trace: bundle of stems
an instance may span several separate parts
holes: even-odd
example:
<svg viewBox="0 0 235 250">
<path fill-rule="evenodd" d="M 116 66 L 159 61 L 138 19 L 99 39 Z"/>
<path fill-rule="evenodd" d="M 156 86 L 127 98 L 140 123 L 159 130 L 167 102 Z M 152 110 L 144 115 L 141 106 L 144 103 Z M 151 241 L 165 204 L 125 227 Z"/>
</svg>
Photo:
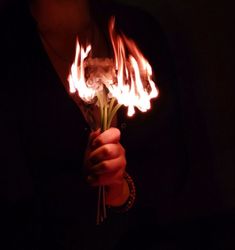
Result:
<svg viewBox="0 0 235 250">
<path fill-rule="evenodd" d="M 97 93 L 100 115 L 100 123 L 101 132 L 103 132 L 108 129 L 110 128 L 113 119 L 118 110 L 122 105 L 118 103 L 116 103 L 116 99 L 112 98 L 108 103 L 108 99 L 106 95 L 104 99 L 103 96 L 98 93 Z M 106 205 L 106 189 L 104 185 L 100 185 L 98 189 L 98 193 L 97 212 L 97 225 L 101 224 L 107 216 Z M 105 92 L 101 93 L 104 94 L 104 93 Z"/>
</svg>

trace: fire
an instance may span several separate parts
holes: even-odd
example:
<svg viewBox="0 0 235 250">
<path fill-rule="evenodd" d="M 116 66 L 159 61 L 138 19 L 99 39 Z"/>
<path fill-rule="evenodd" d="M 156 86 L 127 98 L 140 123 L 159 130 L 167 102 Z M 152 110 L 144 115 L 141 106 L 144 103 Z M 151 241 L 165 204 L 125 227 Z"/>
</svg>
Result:
<svg viewBox="0 0 235 250">
<path fill-rule="evenodd" d="M 152 69 L 150 65 L 138 48 L 134 41 L 128 38 L 123 34 L 118 34 L 115 30 L 115 19 L 112 17 L 109 24 L 109 32 L 114 54 L 114 64 L 116 75 L 116 79 L 113 83 L 106 86 L 109 91 L 111 96 L 115 98 L 119 104 L 128 107 L 128 116 L 132 116 L 135 112 L 135 107 L 139 109 L 140 111 L 145 112 L 151 108 L 150 99 L 158 97 L 158 91 L 152 79 Z M 71 93 L 75 93 L 77 91 L 81 99 L 86 102 L 90 102 L 96 95 L 96 90 L 86 84 L 84 61 L 88 58 L 91 50 L 91 44 L 84 48 L 80 45 L 79 40 L 77 40 L 75 60 L 71 68 L 71 73 L 68 78 Z"/>
<path fill-rule="evenodd" d="M 71 74 L 70 74 L 68 79 L 70 87 L 70 91 L 71 93 L 75 93 L 77 89 L 79 95 L 83 100 L 88 102 L 95 97 L 96 93 L 94 89 L 92 88 L 87 87 L 86 82 L 85 75 L 84 60 L 88 57 L 89 53 L 91 50 L 91 45 L 89 45 L 84 49 L 80 44 L 78 38 L 77 40 L 76 49 L 75 60 L 71 68 Z"/>
</svg>

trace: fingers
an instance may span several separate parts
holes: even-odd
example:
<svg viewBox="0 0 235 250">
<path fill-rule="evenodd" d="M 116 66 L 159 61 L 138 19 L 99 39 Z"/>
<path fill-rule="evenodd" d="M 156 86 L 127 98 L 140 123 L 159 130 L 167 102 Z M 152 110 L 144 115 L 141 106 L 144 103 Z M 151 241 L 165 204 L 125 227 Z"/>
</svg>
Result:
<svg viewBox="0 0 235 250">
<path fill-rule="evenodd" d="M 90 173 L 94 175 L 97 175 L 106 173 L 110 173 L 115 172 L 121 169 L 123 169 L 123 173 L 126 165 L 126 159 L 124 155 L 120 155 L 119 157 L 109 160 L 106 160 L 99 163 L 90 168 L 89 174 Z"/>
<path fill-rule="evenodd" d="M 88 176 L 87 180 L 90 185 L 95 187 L 96 186 L 104 185 L 107 186 L 117 184 L 121 184 L 123 181 L 123 176 L 124 172 L 123 169 L 119 169 L 118 171 L 108 172 L 100 174 L 94 175 L 96 174 L 90 175 Z"/>
<path fill-rule="evenodd" d="M 106 144 L 96 149 L 90 153 L 89 160 L 92 165 L 98 164 L 100 162 L 113 159 L 118 158 L 120 155 L 125 154 L 124 149 L 121 145 L 121 144 L 117 143 L 119 144 Z"/>
<path fill-rule="evenodd" d="M 120 140 L 120 131 L 115 128 L 111 128 L 101 133 L 99 130 L 91 133 L 89 140 L 88 148 L 85 157 L 85 170 L 87 175 L 88 175 L 87 179 L 88 183 L 92 186 L 107 185 L 120 184 L 123 180 L 123 174 L 125 170 L 126 164 L 125 150 L 119 142 Z"/>
<path fill-rule="evenodd" d="M 91 145 L 93 149 L 95 149 L 103 145 L 108 144 L 114 144 L 119 142 L 120 140 L 120 130 L 116 128 L 111 128 L 98 135 L 92 140 L 92 144 Z"/>
<path fill-rule="evenodd" d="M 122 152 L 125 151 L 121 148 L 122 153 L 118 155 L 118 157 L 107 160 L 100 161 L 99 163 L 92 166 L 88 169 L 88 181 L 91 186 L 105 185 L 118 184 L 122 181 L 123 181 L 123 174 L 125 170 L 126 166 L 126 161 L 125 154 Z"/>
</svg>

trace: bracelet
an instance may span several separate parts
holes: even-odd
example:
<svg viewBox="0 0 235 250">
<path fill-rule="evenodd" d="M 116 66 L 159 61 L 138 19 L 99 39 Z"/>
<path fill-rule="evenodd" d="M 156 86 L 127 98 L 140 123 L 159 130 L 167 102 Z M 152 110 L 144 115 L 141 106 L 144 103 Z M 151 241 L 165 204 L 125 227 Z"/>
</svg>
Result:
<svg viewBox="0 0 235 250">
<path fill-rule="evenodd" d="M 130 210 L 133 206 L 135 202 L 136 198 L 136 188 L 133 180 L 130 175 L 126 172 L 125 171 L 124 176 L 123 176 L 127 183 L 129 188 L 130 193 L 128 198 L 127 200 L 122 206 L 118 207 L 115 208 L 115 211 L 119 213 L 124 213 Z"/>
</svg>

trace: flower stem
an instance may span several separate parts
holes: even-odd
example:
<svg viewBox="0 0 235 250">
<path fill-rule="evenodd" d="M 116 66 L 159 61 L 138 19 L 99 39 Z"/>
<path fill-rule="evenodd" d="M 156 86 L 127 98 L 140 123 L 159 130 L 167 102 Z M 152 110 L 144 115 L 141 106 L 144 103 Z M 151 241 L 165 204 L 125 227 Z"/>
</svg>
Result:
<svg viewBox="0 0 235 250">
<path fill-rule="evenodd" d="M 104 127 L 103 131 L 105 131 L 108 127 L 107 128 L 108 120 L 108 109 L 107 105 L 105 105 L 104 110 L 104 118 L 103 121 L 104 125 L 103 129 Z"/>
<path fill-rule="evenodd" d="M 117 104 L 112 110 L 110 113 L 109 118 L 108 116 L 108 120 L 107 127 L 109 128 L 111 125 L 111 123 L 115 115 L 118 110 L 122 105 L 121 104 Z"/>
<path fill-rule="evenodd" d="M 118 104 L 115 106 L 115 98 L 112 98 L 111 103 L 110 101 L 109 107 L 106 99 L 102 98 L 98 92 L 97 95 L 100 109 L 101 129 L 101 133 L 110 128 L 111 124 L 111 123 L 115 115 L 118 110 L 122 105 Z M 105 186 L 99 186 L 98 197 L 97 217 L 97 224 L 100 224 L 107 216 L 106 210 L 105 191 Z"/>
<path fill-rule="evenodd" d="M 104 124 L 103 125 L 104 121 L 104 110 L 103 112 L 104 106 L 103 108 L 104 105 L 101 97 L 99 93 L 97 93 L 98 103 L 99 103 L 100 115 L 100 125 L 102 132 L 103 130 L 103 126 Z"/>
<path fill-rule="evenodd" d="M 113 106 L 115 102 L 116 99 L 114 98 L 112 98 L 109 106 L 108 116 L 109 118 L 112 111 L 113 107 Z"/>
</svg>

